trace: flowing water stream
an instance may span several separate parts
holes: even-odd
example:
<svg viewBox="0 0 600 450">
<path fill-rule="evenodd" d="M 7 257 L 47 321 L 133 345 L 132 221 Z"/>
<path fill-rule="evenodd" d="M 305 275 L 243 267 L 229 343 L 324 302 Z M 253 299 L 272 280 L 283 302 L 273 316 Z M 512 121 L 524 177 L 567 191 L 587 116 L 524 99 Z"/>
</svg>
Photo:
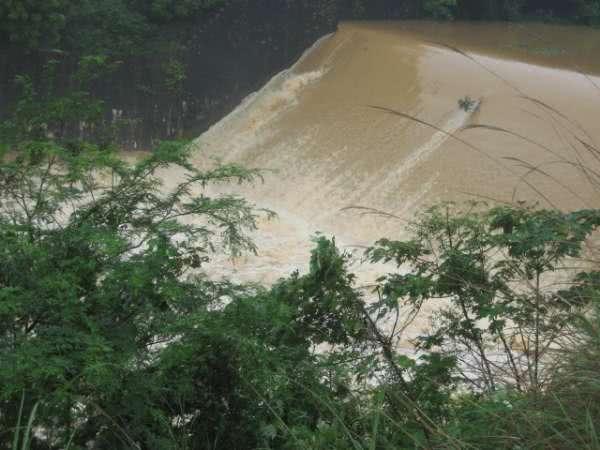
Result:
<svg viewBox="0 0 600 450">
<path fill-rule="evenodd" d="M 344 248 L 359 249 L 382 237 L 402 238 L 406 223 L 427 205 L 443 200 L 539 201 L 541 205 L 570 209 L 600 205 L 600 196 L 576 165 L 599 169 L 599 163 L 577 140 L 600 143 L 600 32 L 584 28 L 522 24 L 483 24 L 412 22 L 343 22 L 336 33 L 319 40 L 293 67 L 277 75 L 263 89 L 247 98 L 237 109 L 196 140 L 195 161 L 202 166 L 213 158 L 265 169 L 265 183 L 252 186 L 226 188 L 278 214 L 277 220 L 263 222 L 255 236 L 260 255 L 218 262 L 216 270 L 239 279 L 269 283 L 307 265 L 312 236 L 317 232 L 334 237 Z M 368 267 L 357 262 L 355 268 L 364 284 L 373 279 L 382 267 Z M 468 96 L 476 101 L 468 112 L 458 107 L 458 100 Z M 367 212 L 376 210 L 394 214 L 395 219 Z M 430 125 L 400 115 L 404 113 Z"/>
</svg>

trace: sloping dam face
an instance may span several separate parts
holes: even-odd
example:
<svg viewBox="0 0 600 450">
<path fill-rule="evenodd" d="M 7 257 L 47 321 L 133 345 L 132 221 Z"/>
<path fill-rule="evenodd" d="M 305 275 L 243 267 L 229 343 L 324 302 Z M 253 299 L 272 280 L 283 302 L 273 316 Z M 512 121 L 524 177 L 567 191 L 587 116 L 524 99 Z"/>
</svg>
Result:
<svg viewBox="0 0 600 450">
<path fill-rule="evenodd" d="M 307 265 L 311 237 L 318 231 L 335 236 L 341 246 L 367 246 L 382 237 L 400 238 L 407 221 L 426 206 L 444 200 L 539 201 L 541 205 L 569 209 L 600 206 L 600 196 L 583 170 L 600 170 L 592 151 L 580 142 L 600 145 L 600 57 L 600 33 L 586 28 L 499 24 L 439 24 L 420 22 L 342 23 L 337 32 L 318 41 L 295 66 L 275 78 L 197 140 L 196 164 L 205 165 L 211 158 L 266 169 L 264 185 L 227 187 L 258 205 L 278 212 L 278 220 L 262 223 L 255 237 L 260 254 L 230 263 L 224 261 L 221 268 L 245 280 L 271 282 Z M 348 207 L 363 207 L 388 212 L 401 219 L 386 218 Z M 365 282 L 375 274 L 364 267 L 357 269 Z M 459 99 L 472 98 L 471 108 L 459 108 Z"/>
</svg>

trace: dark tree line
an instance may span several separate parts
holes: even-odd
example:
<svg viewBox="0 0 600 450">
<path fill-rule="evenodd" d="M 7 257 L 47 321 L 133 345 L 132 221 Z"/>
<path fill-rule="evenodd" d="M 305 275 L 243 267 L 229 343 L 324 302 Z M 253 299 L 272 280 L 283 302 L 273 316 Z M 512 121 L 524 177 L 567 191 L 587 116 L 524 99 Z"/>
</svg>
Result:
<svg viewBox="0 0 600 450">
<path fill-rule="evenodd" d="M 124 39 L 125 50 L 138 43 L 153 29 L 173 22 L 194 20 L 206 14 L 214 13 L 220 8 L 237 8 L 241 2 L 234 0 L 154 0 L 150 1 L 130 0 L 86 0 L 82 1 L 62 0 L 43 2 L 32 2 L 24 0 L 12 0 L 0 3 L 0 41 L 11 42 L 26 48 L 50 47 L 54 45 L 64 45 L 74 47 L 83 44 L 91 45 L 80 32 L 94 32 L 94 39 Z M 471 19 L 512 20 L 523 18 L 553 18 L 582 23 L 595 23 L 600 17 L 600 2 L 596 0 L 376 0 L 372 1 L 358 0 L 296 0 L 296 3 L 322 10 L 325 14 L 332 14 L 334 20 L 344 17 L 383 18 L 441 16 Z M 276 6 L 261 5 L 265 11 Z"/>
<path fill-rule="evenodd" d="M 457 0 L 457 12 L 459 17 L 471 19 L 509 20 L 524 18 L 559 19 L 581 23 L 595 23 L 600 17 L 600 3 L 596 0 Z"/>
</svg>

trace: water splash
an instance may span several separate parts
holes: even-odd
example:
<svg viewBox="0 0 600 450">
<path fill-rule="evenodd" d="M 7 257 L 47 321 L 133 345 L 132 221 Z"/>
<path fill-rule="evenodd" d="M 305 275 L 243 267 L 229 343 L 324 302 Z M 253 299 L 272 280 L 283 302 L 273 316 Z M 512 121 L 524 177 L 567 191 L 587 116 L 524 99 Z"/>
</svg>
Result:
<svg viewBox="0 0 600 450">
<path fill-rule="evenodd" d="M 240 105 L 196 140 L 195 144 L 198 148 L 217 147 L 223 144 L 221 137 L 228 136 L 227 146 L 233 157 L 252 147 L 264 142 L 269 135 L 268 125 L 272 124 L 277 118 L 291 108 L 297 105 L 300 93 L 308 86 L 318 81 L 327 72 L 325 67 L 306 72 L 298 72 L 297 68 L 302 64 L 305 59 L 332 36 L 328 35 L 320 39 L 310 48 L 303 55 L 293 66 L 277 74 L 260 90 L 249 95 L 242 101 Z M 235 130 L 234 136 L 230 135 L 232 130 Z"/>
<path fill-rule="evenodd" d="M 435 132 L 428 141 L 409 155 L 395 174 L 400 180 L 408 173 L 418 165 L 424 163 L 427 159 L 431 158 L 436 151 L 440 149 L 445 142 L 455 133 L 464 126 L 467 125 L 470 119 L 480 107 L 480 102 L 477 102 L 472 109 L 466 111 L 460 109 L 450 114 L 449 118 L 444 125 L 440 127 L 441 131 Z"/>
</svg>

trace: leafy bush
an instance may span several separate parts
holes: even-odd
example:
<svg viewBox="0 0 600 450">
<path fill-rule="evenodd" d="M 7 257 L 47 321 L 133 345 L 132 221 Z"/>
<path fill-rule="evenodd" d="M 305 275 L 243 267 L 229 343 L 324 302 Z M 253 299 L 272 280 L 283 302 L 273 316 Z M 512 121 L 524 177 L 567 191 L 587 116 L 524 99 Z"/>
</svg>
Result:
<svg viewBox="0 0 600 450">
<path fill-rule="evenodd" d="M 52 91 L 51 63 L 43 94 L 27 76 L 20 79 L 23 93 L 12 116 L 0 130 L 0 448 L 276 449 L 569 448 L 598 448 L 600 321 L 600 273 L 593 271 L 577 273 L 563 269 L 582 255 L 584 244 L 600 224 L 599 210 L 563 212 L 527 206 L 439 205 L 422 213 L 410 227 L 407 240 L 382 239 L 366 252 L 367 261 L 390 263 L 390 271 L 368 289 L 359 287 L 350 268 L 354 256 L 337 248 L 335 238 L 316 237 L 307 273 L 295 272 L 269 288 L 210 278 L 204 273 L 215 254 L 228 255 L 257 251 L 248 236 L 262 212 L 237 196 L 208 194 L 207 186 L 217 183 L 252 183 L 261 173 L 234 165 L 217 165 L 201 170 L 189 161 L 190 145 L 165 141 L 144 159 L 128 165 L 120 159 L 110 143 L 67 138 L 60 130 L 81 119 L 102 127 L 102 105 L 88 94 L 84 85 L 107 68 L 105 57 L 83 58 L 69 91 Z M 431 326 L 416 340 L 416 351 L 407 348 L 403 333 L 424 305 L 437 305 Z M 166 185 L 163 175 L 168 168 L 173 176 Z"/>
<path fill-rule="evenodd" d="M 224 0 L 154 0 L 149 2 L 136 0 L 86 0 L 80 1 L 58 0 L 35 2 L 19 0 L 11 0 L 0 3 L 0 36 L 5 36 L 5 40 L 30 50 L 52 48 L 57 47 L 80 51 L 84 54 L 101 53 L 120 55 L 139 53 L 149 39 L 156 33 L 155 24 L 163 25 L 171 22 L 194 19 L 222 4 Z"/>
<path fill-rule="evenodd" d="M 597 0 L 578 0 L 576 3 L 576 16 L 577 20 L 587 24 L 596 24 L 600 23 L 600 2 Z"/>
<path fill-rule="evenodd" d="M 382 240 L 367 253 L 373 262 L 390 261 L 409 269 L 407 273 L 388 275 L 382 288 L 385 303 L 405 302 L 418 311 L 425 303 L 443 300 L 450 303 L 438 309 L 430 331 L 421 337 L 417 347 L 425 350 L 442 349 L 444 354 L 453 355 L 464 364 L 457 376 L 477 391 L 494 391 L 508 388 L 523 391 L 538 391 L 547 383 L 549 362 L 555 349 L 567 343 L 562 340 L 573 334 L 572 324 L 590 302 L 590 296 L 573 294 L 579 291 L 576 283 L 573 292 L 556 289 L 552 278 L 567 259 L 580 256 L 585 240 L 600 223 L 598 211 L 584 211 L 568 214 L 522 207 L 500 207 L 481 213 L 472 208 L 466 213 L 453 210 L 451 205 L 442 205 L 427 211 L 414 227 L 414 239 L 402 242 Z"/>
<path fill-rule="evenodd" d="M 436 19 L 453 19 L 456 13 L 457 1 L 455 0 L 424 0 L 423 7 L 424 11 L 427 15 L 432 17 Z"/>
<path fill-rule="evenodd" d="M 10 0 L 0 3 L 0 36 L 4 35 L 8 40 L 30 48 L 53 45 L 60 41 L 60 37 L 66 26 L 67 17 L 75 2 L 68 0 L 60 0 L 37 2 L 32 2 L 24 0 Z"/>
</svg>

